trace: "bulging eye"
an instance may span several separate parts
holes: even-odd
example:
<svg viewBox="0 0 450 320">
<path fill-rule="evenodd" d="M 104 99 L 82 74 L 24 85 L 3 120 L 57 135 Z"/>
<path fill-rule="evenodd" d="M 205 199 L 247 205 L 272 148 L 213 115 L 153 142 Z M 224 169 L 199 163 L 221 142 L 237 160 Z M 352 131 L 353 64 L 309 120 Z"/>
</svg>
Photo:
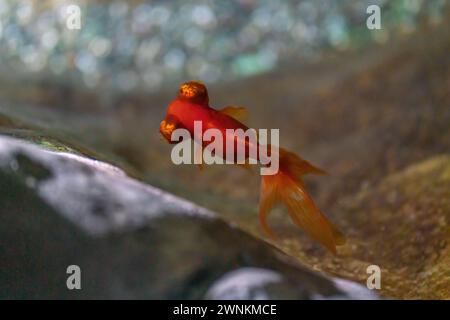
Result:
<svg viewBox="0 0 450 320">
<path fill-rule="evenodd" d="M 192 81 L 184 83 L 180 86 L 178 97 L 182 99 L 187 101 L 204 105 L 208 105 L 209 102 L 208 93 L 205 85 L 200 82 L 196 81 Z"/>
</svg>

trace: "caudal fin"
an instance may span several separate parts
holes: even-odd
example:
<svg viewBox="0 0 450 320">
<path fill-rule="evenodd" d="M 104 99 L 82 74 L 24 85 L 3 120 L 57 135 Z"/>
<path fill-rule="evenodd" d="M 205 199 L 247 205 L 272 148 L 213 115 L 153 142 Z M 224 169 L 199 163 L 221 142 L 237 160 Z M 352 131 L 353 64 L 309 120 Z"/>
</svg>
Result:
<svg viewBox="0 0 450 320">
<path fill-rule="evenodd" d="M 267 222 L 267 217 L 271 210 L 276 204 L 281 202 L 287 208 L 289 215 L 294 223 L 299 227 L 303 229 L 312 237 L 334 253 L 336 253 L 336 246 L 341 245 L 345 243 L 345 238 L 341 232 L 320 212 L 307 192 L 301 178 L 304 175 L 309 173 L 318 174 L 324 174 L 324 171 L 312 165 L 294 154 L 283 149 L 280 149 L 279 170 L 277 174 L 273 175 L 263 175 L 262 180 L 260 196 L 260 200 L 259 217 L 262 228 L 267 235 L 273 237 L 274 235 Z"/>
</svg>

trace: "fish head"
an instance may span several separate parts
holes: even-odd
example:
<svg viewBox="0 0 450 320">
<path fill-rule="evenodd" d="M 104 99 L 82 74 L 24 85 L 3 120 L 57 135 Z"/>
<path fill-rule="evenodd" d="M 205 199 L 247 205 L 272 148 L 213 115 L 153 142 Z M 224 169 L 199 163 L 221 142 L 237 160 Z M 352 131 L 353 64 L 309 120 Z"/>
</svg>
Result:
<svg viewBox="0 0 450 320">
<path fill-rule="evenodd" d="M 191 81 L 184 83 L 180 86 L 178 94 L 178 99 L 188 102 L 198 104 L 204 106 L 209 106 L 209 99 L 207 89 L 203 83 L 199 81 Z"/>
</svg>

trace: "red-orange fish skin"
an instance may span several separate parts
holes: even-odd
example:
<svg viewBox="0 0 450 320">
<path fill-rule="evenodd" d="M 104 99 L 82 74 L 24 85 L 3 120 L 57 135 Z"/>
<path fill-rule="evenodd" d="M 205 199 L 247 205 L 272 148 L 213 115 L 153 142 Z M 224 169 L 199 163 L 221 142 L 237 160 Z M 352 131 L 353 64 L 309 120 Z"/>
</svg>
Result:
<svg viewBox="0 0 450 320">
<path fill-rule="evenodd" d="M 319 210 L 306 190 L 302 177 L 306 174 L 325 174 L 323 170 L 318 168 L 289 151 L 279 148 L 279 171 L 273 175 L 263 175 L 260 193 L 259 218 L 263 231 L 270 237 L 274 236 L 267 222 L 267 217 L 273 207 L 280 202 L 286 207 L 294 224 L 303 229 L 313 238 L 319 242 L 336 255 L 336 246 L 345 244 L 345 239 L 343 235 Z M 210 107 L 208 93 L 206 88 L 201 82 L 191 81 L 181 85 L 178 97 L 169 104 L 165 119 L 161 122 L 160 129 L 161 134 L 171 143 L 171 133 L 178 128 L 183 128 L 189 131 L 190 135 L 194 138 L 194 122 L 199 120 L 202 124 L 202 137 L 206 130 L 213 128 L 220 130 L 222 136 L 226 138 L 226 129 L 241 129 L 246 131 L 248 127 L 230 115 Z M 245 143 L 245 149 L 247 156 L 250 147 L 249 143 L 235 137 L 234 150 L 237 150 L 237 143 Z M 204 141 L 203 148 L 211 142 Z M 223 150 L 226 150 L 226 144 L 224 140 Z M 227 154 L 223 151 L 222 158 Z M 257 148 L 261 147 L 257 144 Z"/>
<path fill-rule="evenodd" d="M 177 118 L 184 128 L 188 130 L 192 135 L 194 132 L 194 121 L 201 121 L 203 130 L 204 131 L 210 128 L 220 129 L 224 134 L 226 129 L 241 129 L 245 130 L 249 128 L 237 120 L 227 115 L 221 113 L 217 110 L 210 107 L 184 101 L 180 101 L 179 99 L 175 99 L 169 106 L 167 111 L 167 115 L 171 115 Z"/>
<path fill-rule="evenodd" d="M 169 104 L 167 111 L 166 120 L 170 118 L 172 123 L 175 122 L 177 128 L 183 128 L 189 131 L 192 137 L 194 137 L 194 122 L 199 120 L 202 124 L 202 137 L 206 130 L 213 128 L 220 130 L 223 137 L 226 137 L 226 129 L 241 129 L 245 131 L 249 128 L 248 127 L 236 119 L 208 106 L 202 105 L 177 98 Z M 239 139 L 233 136 L 234 142 L 233 150 L 237 150 L 239 144 L 244 143 L 246 157 L 248 157 L 250 145 L 248 141 Z M 223 158 L 226 159 L 227 146 L 224 138 L 223 143 L 222 154 L 218 154 Z M 211 142 L 207 141 L 203 141 L 203 147 L 205 147 Z M 256 145 L 256 152 L 258 155 L 258 145 Z"/>
</svg>

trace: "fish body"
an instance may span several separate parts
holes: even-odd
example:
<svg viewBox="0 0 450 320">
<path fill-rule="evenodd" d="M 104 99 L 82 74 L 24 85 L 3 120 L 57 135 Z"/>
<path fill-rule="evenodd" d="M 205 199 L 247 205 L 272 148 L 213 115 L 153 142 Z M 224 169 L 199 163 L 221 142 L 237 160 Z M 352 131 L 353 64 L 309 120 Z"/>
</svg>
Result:
<svg viewBox="0 0 450 320">
<path fill-rule="evenodd" d="M 208 106 L 204 106 L 194 103 L 192 103 L 175 99 L 169 106 L 167 110 L 167 114 L 175 117 L 182 126 L 193 134 L 194 132 L 194 121 L 202 121 L 204 131 L 210 128 L 220 129 L 224 134 L 226 129 L 241 129 L 246 130 L 248 127 L 234 118 Z"/>
<path fill-rule="evenodd" d="M 294 224 L 303 229 L 311 236 L 332 252 L 336 254 L 336 246 L 344 244 L 345 240 L 343 235 L 319 210 L 306 190 L 302 177 L 307 174 L 326 174 L 323 170 L 318 168 L 289 151 L 281 148 L 277 149 L 279 158 L 279 169 L 277 173 L 272 175 L 263 175 L 260 192 L 259 217 L 261 226 L 266 235 L 273 238 L 274 234 L 267 222 L 267 217 L 275 205 L 280 203 L 285 206 Z M 236 107 L 225 107 L 222 111 L 210 107 L 208 93 L 206 87 L 200 82 L 190 81 L 180 86 L 178 97 L 169 104 L 165 118 L 160 125 L 160 132 L 169 143 L 174 143 L 171 139 L 172 132 L 176 129 L 181 128 L 188 130 L 191 136 L 194 137 L 195 131 L 195 122 L 199 120 L 202 124 L 202 136 L 207 129 L 218 129 L 225 138 L 228 134 L 226 129 L 241 129 L 245 131 L 249 128 L 239 120 L 245 113 L 245 109 Z M 256 144 L 246 139 L 242 139 L 233 135 L 235 151 L 239 144 L 245 144 L 246 158 L 251 155 L 250 148 L 257 148 L 268 147 L 261 145 L 257 140 Z M 220 155 L 225 159 L 227 146 L 224 138 L 223 151 Z M 203 147 L 207 147 L 210 141 L 202 141 Z M 259 153 L 255 160 L 259 160 Z"/>
<path fill-rule="evenodd" d="M 172 131 L 178 128 L 182 128 L 188 130 L 191 136 L 194 137 L 195 129 L 195 122 L 201 122 L 201 137 L 209 129 L 215 129 L 220 131 L 223 138 L 223 145 L 217 155 L 221 157 L 225 160 L 227 156 L 228 147 L 226 143 L 227 137 L 231 137 L 234 141 L 234 143 L 232 151 L 237 150 L 240 145 L 244 144 L 245 158 L 249 158 L 252 154 L 250 151 L 251 147 L 256 149 L 254 160 L 259 161 L 259 150 L 260 146 L 258 142 L 254 143 L 248 139 L 243 139 L 227 130 L 231 129 L 234 130 L 240 129 L 246 131 L 250 128 L 229 114 L 238 111 L 242 112 L 244 108 L 227 107 L 221 110 L 214 109 L 207 104 L 198 102 L 194 102 L 178 97 L 170 103 L 167 109 L 166 118 L 161 126 L 160 131 L 169 143 L 173 143 L 171 136 Z M 201 141 L 204 148 L 209 145 L 210 141 Z M 236 161 L 236 155 L 232 158 Z M 169 130 L 163 129 L 169 127 Z"/>
</svg>

